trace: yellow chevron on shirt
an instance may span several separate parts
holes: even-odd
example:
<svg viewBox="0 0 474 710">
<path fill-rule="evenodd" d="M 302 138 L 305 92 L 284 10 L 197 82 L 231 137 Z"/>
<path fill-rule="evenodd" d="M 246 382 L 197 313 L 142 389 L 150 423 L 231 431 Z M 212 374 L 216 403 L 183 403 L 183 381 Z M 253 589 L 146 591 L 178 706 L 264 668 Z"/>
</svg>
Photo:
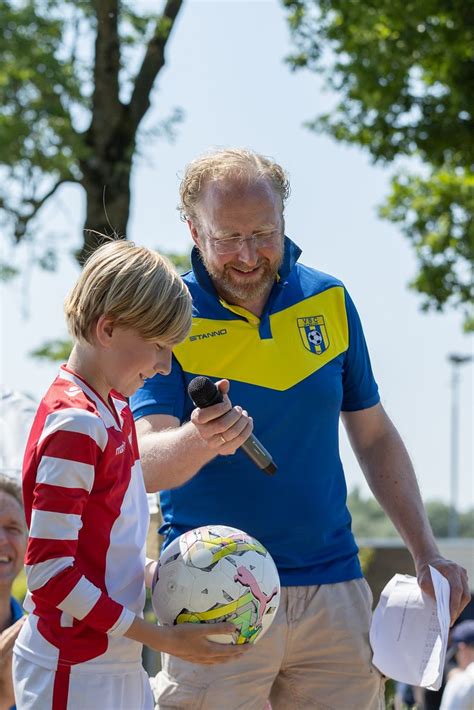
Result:
<svg viewBox="0 0 474 710">
<path fill-rule="evenodd" d="M 281 391 L 291 388 L 321 368 L 348 348 L 348 329 L 343 286 L 335 286 L 321 293 L 314 295 L 270 316 L 271 338 L 262 339 L 259 334 L 259 319 L 253 316 L 251 322 L 242 320 L 223 320 L 200 318 L 194 318 L 190 336 L 173 350 L 184 371 L 194 374 L 203 374 L 216 378 L 226 378 Z M 323 323 L 324 347 L 322 352 L 311 351 L 306 343 L 301 323 L 316 324 L 310 327 L 322 327 L 317 323 Z"/>
</svg>

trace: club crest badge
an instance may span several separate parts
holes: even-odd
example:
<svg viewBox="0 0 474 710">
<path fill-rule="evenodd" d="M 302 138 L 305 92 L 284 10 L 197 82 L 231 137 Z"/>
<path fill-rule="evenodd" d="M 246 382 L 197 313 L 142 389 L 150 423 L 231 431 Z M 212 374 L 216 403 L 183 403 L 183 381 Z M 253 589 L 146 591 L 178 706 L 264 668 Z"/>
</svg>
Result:
<svg viewBox="0 0 474 710">
<path fill-rule="evenodd" d="M 311 352 L 318 355 L 322 354 L 328 349 L 330 344 L 325 323 L 324 317 L 320 315 L 313 316 L 298 318 L 297 323 L 304 347 Z"/>
</svg>

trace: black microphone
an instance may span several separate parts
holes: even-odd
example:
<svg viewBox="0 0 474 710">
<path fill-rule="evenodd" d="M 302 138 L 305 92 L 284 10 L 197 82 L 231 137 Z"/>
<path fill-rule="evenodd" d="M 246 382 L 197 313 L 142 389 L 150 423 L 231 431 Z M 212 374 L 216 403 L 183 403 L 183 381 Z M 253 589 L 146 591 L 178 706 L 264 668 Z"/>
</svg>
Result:
<svg viewBox="0 0 474 710">
<path fill-rule="evenodd" d="M 223 395 L 217 387 L 209 378 L 203 376 L 199 376 L 192 379 L 188 386 L 188 394 L 196 406 L 200 408 L 205 408 L 219 403 L 223 401 Z M 240 447 L 257 466 L 268 474 L 274 474 L 277 468 L 268 452 L 252 433 L 248 438 Z"/>
</svg>

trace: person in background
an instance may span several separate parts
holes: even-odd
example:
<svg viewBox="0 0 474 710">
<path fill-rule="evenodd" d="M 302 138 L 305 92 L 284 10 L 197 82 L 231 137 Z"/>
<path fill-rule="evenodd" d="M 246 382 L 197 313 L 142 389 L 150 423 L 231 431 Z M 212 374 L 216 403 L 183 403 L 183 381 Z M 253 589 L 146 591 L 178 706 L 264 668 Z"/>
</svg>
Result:
<svg viewBox="0 0 474 710">
<path fill-rule="evenodd" d="M 15 579 L 22 569 L 27 541 L 27 530 L 23 508 L 21 489 L 18 483 L 10 477 L 0 471 L 0 710 L 9 710 L 14 707 L 14 696 L 12 672 L 12 648 L 24 621 L 24 617 L 21 607 L 12 595 L 12 586 Z"/>
<path fill-rule="evenodd" d="M 166 543 L 192 528 L 217 522 L 244 530 L 262 542 L 275 560 L 282 583 L 282 600 L 272 628 L 247 655 L 230 665 L 205 670 L 165 654 L 162 669 L 153 683 L 158 707 L 261 710 L 269 697 L 273 710 L 324 708 L 375 710 L 384 704 L 384 680 L 374 667 L 368 639 L 372 599 L 361 569 L 346 502 L 347 488 L 339 451 L 339 423 L 341 418 L 363 471 L 374 494 L 396 526 L 413 557 L 421 587 L 433 595 L 429 564 L 446 576 L 451 588 L 451 620 L 455 619 L 469 598 L 466 571 L 440 554 L 425 513 L 413 468 L 402 440 L 381 404 L 358 312 L 341 280 L 298 262 L 302 250 L 285 235 L 284 207 L 290 186 L 283 168 L 273 160 L 246 149 L 221 149 L 191 161 L 182 179 L 180 211 L 193 239 L 192 271 L 182 276 L 193 297 L 193 325 L 190 335 L 175 349 L 170 376 L 149 378 L 132 400 L 147 491 L 160 491 Z M 188 383 L 198 374 L 215 380 L 224 400 L 207 408 L 195 408 L 187 393 Z M 251 432 L 255 421 L 255 434 L 279 467 L 272 477 L 257 469 L 239 448 Z M 308 220 L 316 224 L 312 205 L 308 205 Z"/>
<path fill-rule="evenodd" d="M 410 708 L 418 709 L 423 707 L 422 701 L 423 699 L 421 688 L 415 687 L 403 682 L 395 682 L 394 706 L 395 710 L 404 710 Z"/>
<path fill-rule="evenodd" d="M 440 710 L 474 710 L 474 620 L 467 620 L 461 622 L 454 627 L 450 635 L 450 648 L 448 653 L 455 658 L 458 668 L 453 669 L 449 672 L 447 682 L 443 693 Z"/>
</svg>

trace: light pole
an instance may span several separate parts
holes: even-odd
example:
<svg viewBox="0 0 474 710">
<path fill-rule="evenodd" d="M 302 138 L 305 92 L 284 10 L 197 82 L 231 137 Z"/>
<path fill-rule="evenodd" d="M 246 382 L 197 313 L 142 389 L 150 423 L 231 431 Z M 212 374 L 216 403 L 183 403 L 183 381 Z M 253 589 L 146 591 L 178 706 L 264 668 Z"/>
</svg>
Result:
<svg viewBox="0 0 474 710">
<path fill-rule="evenodd" d="M 463 355 L 455 353 L 448 354 L 448 360 L 452 366 L 451 389 L 451 443 L 450 466 L 450 508 L 448 530 L 448 536 L 451 538 L 457 537 L 459 533 L 458 500 L 458 478 L 459 456 L 459 387 L 460 375 L 459 370 L 462 365 L 474 361 L 474 355 Z"/>
</svg>

